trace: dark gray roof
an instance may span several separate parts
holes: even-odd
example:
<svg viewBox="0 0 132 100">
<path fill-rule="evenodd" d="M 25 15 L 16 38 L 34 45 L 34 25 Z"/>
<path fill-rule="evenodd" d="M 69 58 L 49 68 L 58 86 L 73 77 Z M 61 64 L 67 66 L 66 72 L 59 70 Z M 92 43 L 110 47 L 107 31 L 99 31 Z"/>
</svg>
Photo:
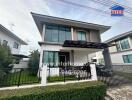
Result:
<svg viewBox="0 0 132 100">
<path fill-rule="evenodd" d="M 43 26 L 41 26 L 45 23 L 51 23 L 65 25 L 70 26 L 83 28 L 90 29 L 99 30 L 100 32 L 101 33 L 102 33 L 108 30 L 109 28 L 110 30 L 110 26 L 106 26 L 97 24 L 90 23 L 79 21 L 68 19 L 61 18 L 50 16 L 44 15 L 33 13 L 31 13 L 36 24 L 40 32 L 41 33 L 43 29 L 42 30 Z"/>
<path fill-rule="evenodd" d="M 1 29 L 9 36 L 18 41 L 22 44 L 25 45 L 27 45 L 27 43 L 21 39 L 9 30 L 2 25 L 0 23 L 0 29 Z"/>
<path fill-rule="evenodd" d="M 116 36 L 105 41 L 104 42 L 104 43 L 108 43 L 113 42 L 126 37 L 128 36 L 132 36 L 132 31 L 127 31 L 129 32 L 126 32 L 122 34 L 120 34 Z"/>
</svg>

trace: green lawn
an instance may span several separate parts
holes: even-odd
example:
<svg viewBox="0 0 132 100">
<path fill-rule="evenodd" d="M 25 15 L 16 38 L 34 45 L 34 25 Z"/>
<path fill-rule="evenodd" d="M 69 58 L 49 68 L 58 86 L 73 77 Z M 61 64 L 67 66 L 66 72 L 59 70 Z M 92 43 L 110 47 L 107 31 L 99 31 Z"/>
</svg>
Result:
<svg viewBox="0 0 132 100">
<path fill-rule="evenodd" d="M 29 88 L 25 89 L 9 90 L 0 91 L 0 100 L 103 100 L 103 99 L 106 94 L 106 85 L 104 85 L 104 83 L 96 81 L 91 81 L 93 82 L 74 83 L 73 83 L 62 85 L 57 85 L 41 87 Z"/>
<path fill-rule="evenodd" d="M 48 77 L 47 80 L 49 82 L 63 82 L 64 80 L 64 76 L 50 76 L 52 77 Z M 78 80 L 75 75 L 69 75 L 65 76 L 65 81 L 74 80 Z"/>
<path fill-rule="evenodd" d="M 38 77 L 34 75 L 32 75 L 29 73 L 30 72 L 26 70 L 21 72 L 21 77 L 20 74 L 20 72 L 11 73 L 7 74 L 4 78 L 0 80 L 0 84 L 1 88 L 3 86 L 8 86 L 17 85 L 19 81 L 20 83 L 19 82 L 20 86 L 22 84 L 37 83 L 39 81 Z M 20 81 L 19 80 L 19 75 L 20 77 Z"/>
</svg>

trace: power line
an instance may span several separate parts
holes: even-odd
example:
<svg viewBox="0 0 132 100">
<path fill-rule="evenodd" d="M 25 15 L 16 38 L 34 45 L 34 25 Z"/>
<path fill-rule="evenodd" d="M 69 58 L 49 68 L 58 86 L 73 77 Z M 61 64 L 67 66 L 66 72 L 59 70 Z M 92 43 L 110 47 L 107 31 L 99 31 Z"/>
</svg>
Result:
<svg viewBox="0 0 132 100">
<path fill-rule="evenodd" d="M 108 0 L 89 0 L 93 2 L 99 3 L 105 6 L 110 6 L 110 7 L 114 5 L 118 5 L 117 4 L 124 7 L 125 8 L 125 12 L 132 14 L 132 8 L 118 3 L 114 1 Z"/>
<path fill-rule="evenodd" d="M 80 4 L 69 1 L 65 0 L 56 0 L 62 2 L 66 4 L 76 6 L 90 10 L 89 9 L 96 11 L 100 13 L 100 12 L 106 15 L 110 15 L 109 11 L 106 11 L 94 8 L 90 7 L 89 7 L 85 5 Z M 124 16 L 122 17 L 128 20 L 132 20 L 132 18 L 127 16 Z M 132 23 L 131 21 L 127 21 L 128 23 Z"/>
</svg>

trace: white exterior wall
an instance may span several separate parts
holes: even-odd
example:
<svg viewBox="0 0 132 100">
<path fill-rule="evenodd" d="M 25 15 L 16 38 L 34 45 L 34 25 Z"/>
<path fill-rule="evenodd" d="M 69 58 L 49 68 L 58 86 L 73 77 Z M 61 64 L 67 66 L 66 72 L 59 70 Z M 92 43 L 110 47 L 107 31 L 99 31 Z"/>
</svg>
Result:
<svg viewBox="0 0 132 100">
<path fill-rule="evenodd" d="M 7 34 L 0 30 L 0 41 L 3 42 L 3 40 L 9 41 L 8 42 L 8 46 L 10 47 L 12 54 L 19 54 L 20 49 L 21 45 L 20 43 L 11 37 L 7 35 Z M 19 45 L 18 49 L 14 48 L 13 49 L 14 42 L 18 43 Z"/>
<path fill-rule="evenodd" d="M 132 51 L 126 51 L 124 52 L 112 53 L 111 55 L 111 59 L 113 64 L 124 64 L 123 57 L 121 56 L 126 55 L 132 54 Z"/>
<path fill-rule="evenodd" d="M 82 65 L 88 62 L 88 52 L 84 51 L 86 52 L 82 51 L 74 51 L 74 64 L 77 65 L 75 64 L 80 65 Z"/>
</svg>

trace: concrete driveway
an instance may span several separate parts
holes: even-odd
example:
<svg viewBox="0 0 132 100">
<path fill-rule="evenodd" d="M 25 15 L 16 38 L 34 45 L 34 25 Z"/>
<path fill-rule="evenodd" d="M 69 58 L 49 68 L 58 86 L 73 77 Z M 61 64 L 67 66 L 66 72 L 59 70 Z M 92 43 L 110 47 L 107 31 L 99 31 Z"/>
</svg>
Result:
<svg viewBox="0 0 132 100">
<path fill-rule="evenodd" d="M 123 85 L 118 87 L 110 88 L 107 90 L 107 94 L 109 97 L 109 98 L 105 100 L 132 100 L 132 84 L 127 84 L 129 85 Z"/>
</svg>

